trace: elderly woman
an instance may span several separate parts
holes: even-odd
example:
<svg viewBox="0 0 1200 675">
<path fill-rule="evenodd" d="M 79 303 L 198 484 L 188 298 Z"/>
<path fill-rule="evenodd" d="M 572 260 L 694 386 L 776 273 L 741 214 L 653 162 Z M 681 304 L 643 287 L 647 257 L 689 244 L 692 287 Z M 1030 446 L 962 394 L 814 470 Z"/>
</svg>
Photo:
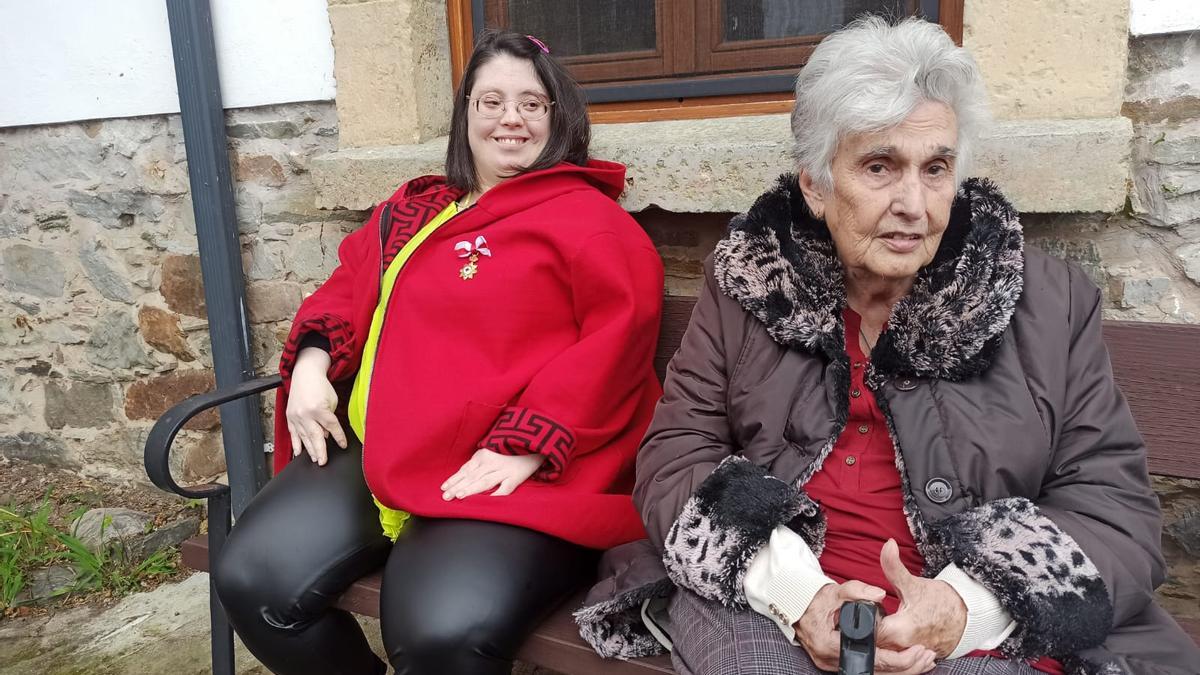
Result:
<svg viewBox="0 0 1200 675">
<path fill-rule="evenodd" d="M 651 539 L 609 552 L 606 577 L 577 616 L 586 638 L 604 655 L 631 656 L 658 648 L 645 629 L 673 645 L 673 662 L 680 673 L 813 673 L 837 669 L 839 640 L 834 617 L 844 601 L 865 600 L 881 604 L 876 673 L 1200 673 L 1200 653 L 1152 597 L 1163 576 L 1158 505 L 1148 483 L 1144 446 L 1112 374 L 1101 336 L 1101 293 L 1077 267 L 1024 247 L 1017 215 L 993 184 L 967 175 L 985 96 L 974 61 L 936 26 L 913 18 L 894 25 L 867 18 L 824 40 L 799 75 L 792 124 L 799 166 L 734 220 L 706 266 L 706 285 L 666 379 L 665 392 L 639 454 L 635 497 Z M 673 589 L 666 632 L 647 600 Z"/>
</svg>

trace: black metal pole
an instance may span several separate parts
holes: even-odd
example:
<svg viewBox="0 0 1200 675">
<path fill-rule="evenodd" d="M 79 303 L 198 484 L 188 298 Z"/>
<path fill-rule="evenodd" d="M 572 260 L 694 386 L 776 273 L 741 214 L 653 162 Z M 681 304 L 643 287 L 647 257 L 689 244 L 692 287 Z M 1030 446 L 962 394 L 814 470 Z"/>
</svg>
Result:
<svg viewBox="0 0 1200 675">
<path fill-rule="evenodd" d="M 235 661 L 233 635 L 232 627 L 217 594 L 214 582 L 210 572 L 210 606 L 212 670 L 214 675 L 234 675 Z M 213 562 L 219 558 L 231 527 L 230 496 L 227 492 L 208 498 L 210 571 Z"/>
<path fill-rule="evenodd" d="M 209 0 L 166 0 L 184 135 L 216 381 L 218 387 L 232 386 L 254 377 L 245 300 L 245 292 L 224 121 L 216 59 Z M 266 480 L 261 423 L 257 397 L 246 397 L 219 407 L 234 514 L 239 514 Z"/>
</svg>

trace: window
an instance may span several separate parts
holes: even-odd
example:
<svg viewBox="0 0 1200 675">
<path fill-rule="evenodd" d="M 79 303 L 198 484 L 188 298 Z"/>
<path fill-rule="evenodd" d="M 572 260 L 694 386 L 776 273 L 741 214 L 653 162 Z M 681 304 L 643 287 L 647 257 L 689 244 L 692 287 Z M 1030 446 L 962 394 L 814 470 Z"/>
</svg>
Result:
<svg viewBox="0 0 1200 675">
<path fill-rule="evenodd" d="M 721 115 L 785 110 L 796 71 L 824 35 L 867 11 L 892 16 L 919 14 L 940 22 L 957 41 L 961 42 L 963 0 L 449 0 L 452 45 L 456 80 L 469 53 L 473 26 L 501 27 L 541 37 L 584 86 L 596 118 L 596 111 L 643 111 L 685 107 L 732 108 Z M 707 116 L 704 111 L 656 117 Z"/>
</svg>

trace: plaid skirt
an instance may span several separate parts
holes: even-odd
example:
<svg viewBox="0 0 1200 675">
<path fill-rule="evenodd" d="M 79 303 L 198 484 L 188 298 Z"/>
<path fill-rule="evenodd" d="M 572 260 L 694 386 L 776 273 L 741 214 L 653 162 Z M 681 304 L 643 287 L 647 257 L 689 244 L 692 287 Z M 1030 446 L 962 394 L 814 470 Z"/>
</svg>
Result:
<svg viewBox="0 0 1200 675">
<path fill-rule="evenodd" d="M 776 674 L 823 675 L 828 672 L 817 669 L 803 648 L 792 645 L 773 622 L 752 610 L 732 610 L 683 589 L 678 589 L 670 603 L 671 634 L 674 645 L 671 657 L 675 670 L 681 675 L 772 675 Z M 935 675 L 1041 675 L 1035 670 L 1022 662 L 986 657 L 965 657 L 941 662 L 931 673 Z"/>
</svg>

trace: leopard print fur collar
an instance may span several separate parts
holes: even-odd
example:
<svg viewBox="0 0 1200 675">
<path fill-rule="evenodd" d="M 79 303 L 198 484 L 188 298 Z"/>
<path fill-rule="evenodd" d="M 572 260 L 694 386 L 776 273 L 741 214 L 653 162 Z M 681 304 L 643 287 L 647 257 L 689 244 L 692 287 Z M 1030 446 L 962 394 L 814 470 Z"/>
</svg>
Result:
<svg viewBox="0 0 1200 675">
<path fill-rule="evenodd" d="M 888 325 L 872 352 L 873 369 L 882 376 L 910 376 L 962 381 L 987 370 L 1023 291 L 1023 236 L 1017 213 L 990 180 L 974 178 L 964 182 L 955 198 L 948 226 L 935 259 L 920 272 L 909 295 L 895 306 Z M 781 176 L 775 187 L 759 197 L 748 212 L 735 216 L 714 254 L 716 279 L 720 289 L 762 322 L 773 339 L 789 348 L 827 355 L 830 359 L 845 358 L 842 310 L 846 303 L 843 271 L 826 224 L 812 216 L 804 202 L 794 173 Z"/>
</svg>

